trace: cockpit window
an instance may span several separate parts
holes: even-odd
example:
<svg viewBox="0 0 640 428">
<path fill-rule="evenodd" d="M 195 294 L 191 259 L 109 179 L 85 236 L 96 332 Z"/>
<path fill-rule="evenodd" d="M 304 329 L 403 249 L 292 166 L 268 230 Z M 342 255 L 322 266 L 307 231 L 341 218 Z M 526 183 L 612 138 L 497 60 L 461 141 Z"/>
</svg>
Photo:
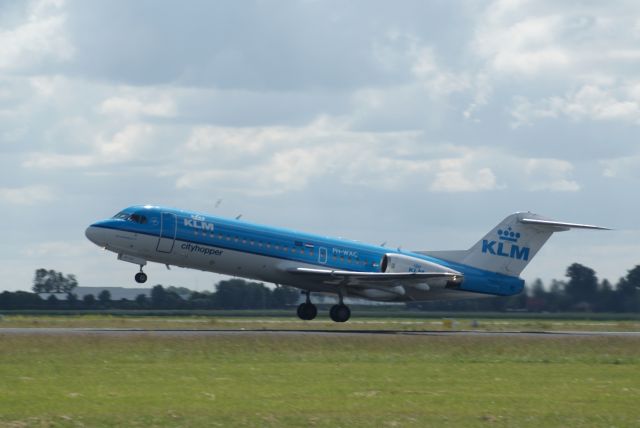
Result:
<svg viewBox="0 0 640 428">
<path fill-rule="evenodd" d="M 115 219 L 119 219 L 127 221 L 129 221 L 140 224 L 146 224 L 147 222 L 147 217 L 143 215 L 137 214 L 130 214 L 125 212 L 121 212 L 112 217 Z"/>
<path fill-rule="evenodd" d="M 125 212 L 120 212 L 113 216 L 114 219 L 118 219 L 127 220 L 129 219 L 130 214 L 129 214 Z"/>
<path fill-rule="evenodd" d="M 129 218 L 130 221 L 141 224 L 145 224 L 147 223 L 147 219 L 146 216 L 141 215 L 137 214 L 132 214 Z"/>
</svg>

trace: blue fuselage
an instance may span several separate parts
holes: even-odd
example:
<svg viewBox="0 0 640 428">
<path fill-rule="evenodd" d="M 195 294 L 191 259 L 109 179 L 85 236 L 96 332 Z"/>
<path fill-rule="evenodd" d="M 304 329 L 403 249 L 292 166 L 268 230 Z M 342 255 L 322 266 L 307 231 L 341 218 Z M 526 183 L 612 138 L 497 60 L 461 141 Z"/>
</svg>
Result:
<svg viewBox="0 0 640 428">
<path fill-rule="evenodd" d="M 382 272 L 382 260 L 386 254 L 400 254 L 427 261 L 461 273 L 465 278 L 457 289 L 419 295 L 397 297 L 396 301 L 460 298 L 474 297 L 468 292 L 505 296 L 520 293 L 524 284 L 520 278 L 490 272 L 416 253 L 272 227 L 164 207 L 131 206 L 112 218 L 94 223 L 87 230 L 87 236 L 95 243 L 121 255 L 129 256 L 134 263 L 139 260 L 156 262 L 289 285 L 313 291 L 332 291 L 288 274 L 287 268 L 294 266 L 358 272 Z"/>
</svg>

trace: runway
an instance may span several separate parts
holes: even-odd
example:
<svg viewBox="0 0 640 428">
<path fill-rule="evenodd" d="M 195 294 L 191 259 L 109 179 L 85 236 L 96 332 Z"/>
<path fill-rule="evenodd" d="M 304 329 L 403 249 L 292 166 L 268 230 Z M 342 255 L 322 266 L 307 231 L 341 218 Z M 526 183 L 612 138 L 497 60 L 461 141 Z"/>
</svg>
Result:
<svg viewBox="0 0 640 428">
<path fill-rule="evenodd" d="M 319 336 L 327 337 L 380 335 L 391 336 L 423 336 L 444 337 L 448 336 L 469 337 L 532 337 L 547 338 L 586 337 L 630 337 L 640 339 L 640 331 L 623 332 L 617 331 L 494 331 L 460 330 L 443 331 L 439 330 L 353 330 L 322 330 L 300 329 L 296 330 L 270 329 L 127 329 L 105 328 L 0 328 L 0 335 L 81 335 L 114 336 L 148 335 L 155 336 L 179 336 L 202 337 L 229 336 L 258 336 L 262 335 L 291 336 Z"/>
</svg>

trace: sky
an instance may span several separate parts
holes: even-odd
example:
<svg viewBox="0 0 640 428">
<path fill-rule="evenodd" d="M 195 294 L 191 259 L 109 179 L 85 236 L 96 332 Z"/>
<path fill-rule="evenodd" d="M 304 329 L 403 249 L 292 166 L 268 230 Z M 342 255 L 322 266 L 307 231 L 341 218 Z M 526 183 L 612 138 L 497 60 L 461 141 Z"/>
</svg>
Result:
<svg viewBox="0 0 640 428">
<path fill-rule="evenodd" d="M 640 262 L 640 221 L 637 214 L 640 171 L 640 3 L 636 1 L 364 1 L 84 1 L 42 0 L 19 2 L 0 0 L 0 226 L 3 238 L 0 254 L 3 290 L 31 289 L 35 269 L 46 268 L 76 275 L 82 286 L 136 286 L 133 277 L 138 268 L 93 245 L 84 236 L 85 227 L 132 204 L 164 205 L 284 227 L 411 250 L 467 249 L 512 211 L 532 211 L 557 220 L 608 226 L 615 231 L 573 231 L 554 235 L 522 275 L 525 280 L 563 278 L 568 265 L 577 262 L 593 268 L 599 277 L 615 282 Z M 146 268 L 150 282 L 210 291 L 221 276 L 152 264 Z"/>
</svg>

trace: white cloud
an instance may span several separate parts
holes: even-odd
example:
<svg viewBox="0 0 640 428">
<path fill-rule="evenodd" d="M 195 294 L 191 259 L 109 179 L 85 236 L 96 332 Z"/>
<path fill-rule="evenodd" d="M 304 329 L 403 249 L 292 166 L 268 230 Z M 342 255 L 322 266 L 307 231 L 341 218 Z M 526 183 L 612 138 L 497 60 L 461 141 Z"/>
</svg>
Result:
<svg viewBox="0 0 640 428">
<path fill-rule="evenodd" d="M 26 20 L 13 28 L 0 31 L 0 70 L 19 70 L 40 65 L 48 61 L 60 62 L 68 60 L 74 55 L 74 49 L 69 40 L 65 30 L 65 13 L 61 10 L 63 5 L 61 1 L 54 1 L 34 1 L 28 8 Z"/>
<path fill-rule="evenodd" d="M 0 188 L 0 201 L 9 205 L 32 206 L 51 201 L 54 199 L 54 192 L 49 186 L 34 185 L 29 186 L 10 188 Z"/>
<path fill-rule="evenodd" d="M 474 51 L 479 55 L 487 59 L 494 70 L 503 73 L 513 73 L 532 76 L 544 71 L 559 70 L 571 64 L 572 60 L 570 53 L 557 42 L 566 24 L 562 15 L 552 14 L 540 16 L 522 16 L 522 8 L 526 6 L 526 2 L 510 2 L 498 2 L 489 8 L 485 24 L 480 26 L 473 43 Z"/>
<path fill-rule="evenodd" d="M 599 161 L 602 168 L 602 173 L 603 177 L 612 179 L 624 177 L 640 177 L 640 155 L 635 155 L 631 156 L 627 156 Z"/>
<path fill-rule="evenodd" d="M 115 162 L 122 162 L 132 160 L 139 156 L 152 143 L 153 127 L 148 124 L 132 124 L 119 131 L 112 136 L 100 136 L 97 140 L 96 144 L 97 152 L 97 158 L 102 162 L 112 163 Z"/>
<path fill-rule="evenodd" d="M 20 252 L 24 256 L 32 258 L 40 258 L 44 257 L 49 258 L 58 258 L 81 257 L 89 247 L 86 241 L 76 241 L 72 242 L 68 241 L 55 241 L 43 242 L 27 247 Z"/>
<path fill-rule="evenodd" d="M 574 121 L 587 120 L 609 121 L 613 120 L 640 123 L 640 100 L 636 99 L 634 90 L 624 90 L 621 95 L 616 94 L 617 89 L 607 89 L 591 85 L 586 85 L 563 97 L 553 96 L 537 102 L 533 102 L 523 97 L 516 97 L 511 114 L 514 119 L 513 126 L 517 127 L 525 124 L 529 124 L 538 119 L 549 118 L 567 117 Z M 633 97 L 625 99 L 620 97 L 629 95 Z"/>
<path fill-rule="evenodd" d="M 430 190 L 440 192 L 471 192 L 491 190 L 496 189 L 496 176 L 490 168 L 481 168 L 475 171 L 469 170 L 466 166 L 464 161 L 459 159 L 440 161 L 442 169 L 436 173 L 435 179 L 430 186 Z"/>
<path fill-rule="evenodd" d="M 89 167 L 94 165 L 95 161 L 93 157 L 88 155 L 70 155 L 54 153 L 36 152 L 28 155 L 22 166 L 26 168 L 45 169 L 83 168 Z"/>
<path fill-rule="evenodd" d="M 47 151 L 29 152 L 22 164 L 23 168 L 36 169 L 69 169 L 88 168 L 103 165 L 109 165 L 120 164 L 135 161 L 145 161 L 157 159 L 159 155 L 153 151 L 154 136 L 158 134 L 152 125 L 141 123 L 135 123 L 127 126 L 112 134 L 100 134 L 91 142 L 81 149 L 84 153 L 80 154 L 72 153 L 62 153 Z"/>
<path fill-rule="evenodd" d="M 111 97 L 103 101 L 100 106 L 99 111 L 105 114 L 115 115 L 119 115 L 130 118 L 134 118 L 140 116 L 173 117 L 176 113 L 176 107 L 174 101 L 168 98 L 163 98 L 155 100 L 143 100 L 130 96 L 118 96 Z"/>
<path fill-rule="evenodd" d="M 338 183 L 395 191 L 410 187 L 420 192 L 432 191 L 441 192 L 484 191 L 498 188 L 496 177 L 488 164 L 489 158 L 484 149 L 463 148 L 447 144 L 426 144 L 420 132 L 373 133 L 350 130 L 347 124 L 324 117 L 303 127 L 243 128 L 206 127 L 195 129 L 185 146 L 182 168 L 176 164 L 176 187 L 181 188 L 199 188 L 213 183 L 255 194 L 277 194 L 306 188 L 313 179 L 320 178 L 325 182 Z"/>
<path fill-rule="evenodd" d="M 543 190 L 562 192 L 574 192 L 580 190 L 580 185 L 569 177 L 573 170 L 573 165 L 567 161 L 556 159 L 530 159 L 526 161 L 524 171 L 528 179 L 529 190 L 534 191 L 545 191 Z"/>
</svg>

